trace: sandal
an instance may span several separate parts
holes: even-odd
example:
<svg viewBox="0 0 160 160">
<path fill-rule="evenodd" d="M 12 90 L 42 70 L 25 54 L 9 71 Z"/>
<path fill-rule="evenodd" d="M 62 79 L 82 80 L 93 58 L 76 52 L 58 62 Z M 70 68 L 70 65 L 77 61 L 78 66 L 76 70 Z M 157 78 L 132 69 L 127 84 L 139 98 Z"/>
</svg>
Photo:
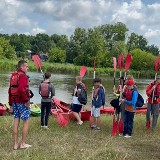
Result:
<svg viewBox="0 0 160 160">
<path fill-rule="evenodd" d="M 24 145 L 20 145 L 20 148 L 18 149 L 27 149 L 32 147 L 32 145 L 26 144 Z"/>
</svg>

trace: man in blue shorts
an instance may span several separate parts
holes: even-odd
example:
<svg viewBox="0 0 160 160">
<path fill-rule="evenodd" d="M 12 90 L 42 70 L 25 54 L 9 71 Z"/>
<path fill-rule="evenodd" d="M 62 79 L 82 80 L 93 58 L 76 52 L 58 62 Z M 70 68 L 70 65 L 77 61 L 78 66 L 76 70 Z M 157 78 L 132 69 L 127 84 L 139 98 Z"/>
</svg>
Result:
<svg viewBox="0 0 160 160">
<path fill-rule="evenodd" d="M 30 107 L 29 109 L 30 103 L 31 92 L 29 89 L 29 80 L 27 75 L 26 74 L 28 70 L 28 65 L 26 61 L 22 60 L 18 62 L 18 68 L 17 72 L 12 73 L 12 75 L 10 79 L 9 98 L 9 104 L 12 105 L 14 116 L 13 135 L 14 141 L 13 150 L 30 148 L 31 146 L 32 145 L 26 144 L 26 139 L 28 131 L 29 122 L 30 114 Z M 20 144 L 18 144 L 18 129 L 20 122 L 20 118 L 23 122 L 22 136 L 22 140 Z"/>
</svg>

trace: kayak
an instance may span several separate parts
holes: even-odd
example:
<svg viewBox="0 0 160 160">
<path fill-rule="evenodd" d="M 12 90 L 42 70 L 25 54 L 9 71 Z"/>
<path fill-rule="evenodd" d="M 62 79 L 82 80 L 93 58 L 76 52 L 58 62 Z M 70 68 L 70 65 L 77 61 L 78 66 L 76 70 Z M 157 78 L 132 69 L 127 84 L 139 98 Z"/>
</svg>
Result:
<svg viewBox="0 0 160 160">
<path fill-rule="evenodd" d="M 71 110 L 71 105 L 64 102 L 54 97 L 53 100 L 52 106 L 53 104 L 53 106 L 57 106 L 57 108 L 61 110 L 61 112 L 67 113 L 69 115 L 69 119 L 71 119 L 75 120 L 75 118 Z M 81 112 L 81 120 L 84 121 L 88 121 L 90 120 L 91 112 L 92 111 L 82 110 L 81 110 L 80 114 Z M 56 109 L 51 109 L 51 114 L 55 113 L 55 115 L 57 111 L 56 110 Z"/>
<path fill-rule="evenodd" d="M 39 106 L 33 103 L 31 103 L 30 106 L 31 115 L 34 116 L 40 116 L 41 114 L 41 110 Z"/>
<path fill-rule="evenodd" d="M 7 109 L 6 106 L 1 103 L 0 104 L 0 116 L 3 116 L 5 113 Z"/>
</svg>

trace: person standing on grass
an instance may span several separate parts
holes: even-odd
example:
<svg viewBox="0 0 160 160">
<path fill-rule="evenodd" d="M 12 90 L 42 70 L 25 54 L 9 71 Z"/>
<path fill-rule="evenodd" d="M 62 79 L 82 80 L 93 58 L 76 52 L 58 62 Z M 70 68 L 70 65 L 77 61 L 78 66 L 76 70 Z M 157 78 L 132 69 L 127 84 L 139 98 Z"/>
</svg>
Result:
<svg viewBox="0 0 160 160">
<path fill-rule="evenodd" d="M 137 91 L 134 87 L 135 82 L 132 80 L 127 80 L 125 84 L 126 84 L 127 90 L 125 94 L 125 99 L 120 100 L 123 104 L 124 102 L 125 107 L 124 118 L 124 127 L 123 136 L 127 138 L 130 138 L 132 134 L 133 127 L 134 115 L 136 108 L 136 104 L 138 96 L 138 92 Z"/>
<path fill-rule="evenodd" d="M 50 83 L 51 74 L 47 72 L 44 75 L 44 81 L 42 81 L 42 82 L 39 86 L 39 93 L 41 96 L 42 97 L 41 102 L 41 128 L 48 128 L 48 122 L 49 116 L 51 109 L 52 101 L 52 97 L 55 96 L 55 90 L 54 86 Z"/>
<path fill-rule="evenodd" d="M 78 97 L 78 96 L 81 92 L 82 86 L 85 90 L 85 85 L 86 84 L 82 83 L 82 78 L 81 76 L 77 76 L 76 79 L 76 85 L 73 91 L 72 107 L 72 112 L 76 119 L 77 119 L 77 123 L 78 125 L 82 125 L 83 123 L 82 119 L 81 121 L 81 116 L 80 112 L 82 108 L 82 104 L 79 102 Z"/>
<path fill-rule="evenodd" d="M 94 81 L 95 88 L 94 90 L 92 102 L 92 123 L 93 123 L 91 127 L 93 128 L 91 129 L 99 130 L 99 131 L 101 130 L 100 125 L 100 108 L 105 105 L 105 90 L 101 83 L 101 79 L 99 78 L 95 78 Z"/>
<path fill-rule="evenodd" d="M 17 148 L 24 149 L 25 149 L 33 146 L 26 144 L 26 139 L 28 131 L 29 126 L 30 110 L 30 101 L 31 93 L 29 89 L 29 79 L 27 75 L 26 74 L 28 70 L 28 65 L 26 61 L 22 60 L 18 62 L 18 68 L 17 72 L 14 72 L 15 74 L 12 73 L 12 75 L 10 79 L 9 98 L 9 104 L 13 106 L 12 107 L 14 115 L 13 134 L 14 143 L 13 148 L 15 150 L 19 149 Z M 20 145 L 18 143 L 18 130 L 20 122 L 20 119 L 22 119 L 23 123 L 22 135 L 22 139 Z M 16 85 L 12 85 L 15 80 L 16 78 Z"/>
<path fill-rule="evenodd" d="M 155 129 L 157 122 L 159 114 L 159 108 L 160 92 L 160 76 L 159 74 L 156 78 L 156 80 L 152 82 L 152 83 L 148 85 L 146 89 L 146 93 L 148 97 L 147 109 L 146 116 L 146 127 L 149 128 L 150 128 L 150 114 L 153 115 L 152 125 L 152 129 Z"/>
</svg>

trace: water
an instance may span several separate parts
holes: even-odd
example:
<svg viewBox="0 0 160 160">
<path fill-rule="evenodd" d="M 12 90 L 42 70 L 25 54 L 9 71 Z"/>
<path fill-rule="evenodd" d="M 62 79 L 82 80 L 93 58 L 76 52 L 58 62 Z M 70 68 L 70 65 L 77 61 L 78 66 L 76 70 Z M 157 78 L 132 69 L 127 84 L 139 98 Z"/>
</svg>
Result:
<svg viewBox="0 0 160 160">
<path fill-rule="evenodd" d="M 75 75 L 64 74 L 60 74 L 54 73 L 51 78 L 51 83 L 54 85 L 56 93 L 56 97 L 68 103 L 71 103 L 72 99 L 72 91 L 75 84 Z M 39 104 L 41 100 L 41 98 L 38 91 L 39 85 L 43 78 L 41 73 L 29 72 L 26 74 L 30 76 L 30 88 L 33 92 L 34 93 L 34 97 L 30 100 L 33 102 L 37 104 Z M 8 95 L 9 79 L 11 74 L 10 73 L 6 73 L 4 74 L 0 74 L 0 102 L 5 104 L 6 103 L 8 102 Z M 106 89 L 107 95 L 106 104 L 108 105 L 110 101 L 114 98 L 113 93 L 113 77 L 99 77 L 102 79 L 102 83 Z M 145 90 L 148 84 L 154 80 L 148 79 L 136 79 L 136 84 L 138 88 L 139 93 L 140 93 L 146 101 L 147 97 L 145 93 Z M 91 93 L 93 84 L 92 79 L 93 76 L 85 76 L 83 79 L 83 81 L 86 85 L 87 89 L 89 104 L 91 103 Z M 119 81 L 117 77 L 116 85 L 118 85 Z"/>
</svg>

